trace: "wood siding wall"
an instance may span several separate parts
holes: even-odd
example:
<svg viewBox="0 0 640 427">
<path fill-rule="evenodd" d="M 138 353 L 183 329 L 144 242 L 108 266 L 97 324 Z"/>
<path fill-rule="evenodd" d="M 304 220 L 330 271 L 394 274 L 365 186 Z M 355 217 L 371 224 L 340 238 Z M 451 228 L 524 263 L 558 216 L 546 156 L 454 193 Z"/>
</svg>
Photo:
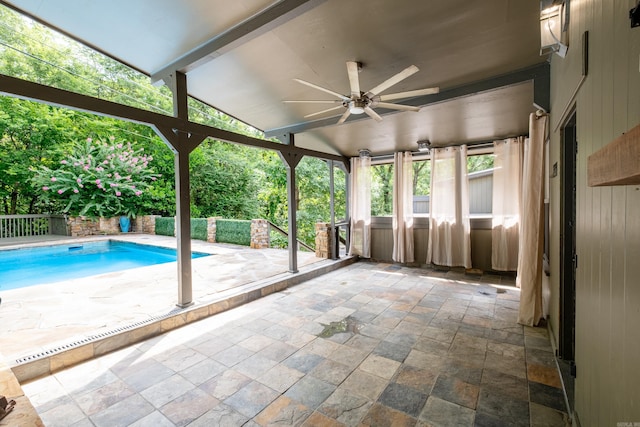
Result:
<svg viewBox="0 0 640 427">
<path fill-rule="evenodd" d="M 577 158 L 577 248 L 578 262 L 576 290 L 576 357 L 575 408 L 582 427 L 640 423 L 640 188 L 636 186 L 587 187 L 587 157 L 617 137 L 640 123 L 640 28 L 630 28 L 629 10 L 636 5 L 636 0 L 582 0 L 571 2 L 569 52 L 565 59 L 553 55 L 551 66 L 551 127 L 550 164 L 557 162 L 561 168 L 561 124 L 567 117 L 562 113 L 572 108 L 571 96 L 582 76 L 581 38 L 584 32 L 589 31 L 589 72 L 576 97 L 578 153 Z M 560 177 L 550 181 L 551 209 L 550 231 L 551 237 L 551 326 L 557 340 L 559 331 L 560 241 Z"/>
<path fill-rule="evenodd" d="M 493 173 L 485 174 L 474 177 L 469 176 L 469 193 L 470 199 L 469 206 L 469 210 L 471 214 L 492 213 L 492 200 L 493 194 L 492 190 L 493 186 Z"/>
<path fill-rule="evenodd" d="M 471 244 L 472 266 L 488 272 L 491 268 L 491 219 L 472 219 Z M 376 217 L 372 219 L 371 244 L 371 258 L 380 261 L 392 262 L 393 239 L 392 232 L 392 221 L 391 217 Z M 425 264 L 428 246 L 428 218 L 424 217 L 417 217 L 414 229 L 414 248 L 416 264 Z"/>
</svg>

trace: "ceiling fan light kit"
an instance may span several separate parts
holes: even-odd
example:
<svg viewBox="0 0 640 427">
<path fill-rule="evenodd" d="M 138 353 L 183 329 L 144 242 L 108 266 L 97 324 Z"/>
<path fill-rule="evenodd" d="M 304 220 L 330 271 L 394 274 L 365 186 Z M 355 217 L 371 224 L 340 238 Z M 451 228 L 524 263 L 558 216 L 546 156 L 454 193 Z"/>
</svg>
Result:
<svg viewBox="0 0 640 427">
<path fill-rule="evenodd" d="M 365 107 L 367 107 L 368 106 L 366 101 L 362 99 L 357 99 L 349 102 L 347 106 L 351 114 L 363 114 L 365 111 Z"/>
<path fill-rule="evenodd" d="M 410 66 L 386 80 L 367 92 L 361 92 L 358 73 L 362 70 L 362 63 L 349 60 L 346 64 L 350 87 L 350 96 L 343 95 L 330 89 L 299 79 L 293 79 L 297 82 L 329 94 L 339 99 L 337 100 L 285 100 L 284 103 L 342 103 L 340 105 L 303 116 L 308 118 L 344 108 L 345 109 L 337 124 L 343 123 L 352 114 L 359 115 L 365 113 L 376 121 L 382 121 L 382 117 L 372 109 L 378 107 L 395 110 L 418 112 L 420 107 L 391 103 L 390 101 L 438 93 L 439 89 L 435 87 L 384 95 L 379 95 L 386 90 L 419 71 L 415 65 Z"/>
</svg>

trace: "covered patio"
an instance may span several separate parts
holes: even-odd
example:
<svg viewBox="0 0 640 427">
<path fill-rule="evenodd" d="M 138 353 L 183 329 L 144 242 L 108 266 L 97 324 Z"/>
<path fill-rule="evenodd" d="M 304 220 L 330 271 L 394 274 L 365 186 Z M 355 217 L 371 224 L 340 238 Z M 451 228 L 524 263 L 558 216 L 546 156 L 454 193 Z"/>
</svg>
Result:
<svg viewBox="0 0 640 427">
<path fill-rule="evenodd" d="M 153 84 L 166 85 L 173 93 L 173 117 L 4 75 L 0 77 L 0 93 L 149 125 L 166 143 L 175 154 L 176 226 L 178 257 L 177 306 L 185 308 L 193 303 L 190 233 L 189 155 L 204 139 L 209 138 L 278 152 L 287 170 L 289 272 L 298 272 L 297 244 L 296 167 L 304 155 L 327 160 L 331 180 L 336 166 L 348 173 L 346 212 L 336 213 L 331 202 L 330 229 L 344 216 L 351 227 L 351 237 L 361 234 L 361 219 L 354 214 L 363 185 L 357 188 L 353 163 L 362 152 L 374 160 L 387 161 L 396 153 L 411 153 L 416 160 L 430 155 L 419 150 L 418 141 L 435 151 L 451 147 L 486 148 L 492 141 L 529 134 L 529 114 L 549 111 L 549 63 L 540 53 L 540 10 L 535 1 L 516 6 L 505 0 L 472 4 L 460 2 L 446 4 L 376 1 L 345 4 L 335 0 L 282 0 L 230 6 L 224 2 L 168 3 L 159 8 L 150 0 L 132 9 L 125 4 L 75 6 L 70 2 L 66 8 L 19 1 L 1 2 L 149 76 Z M 195 98 L 264 132 L 264 139 L 247 136 L 190 121 L 188 99 Z M 423 235 L 415 235 L 405 243 L 424 249 Z M 351 246 L 349 254 L 370 257 L 370 250 Z M 472 268 L 470 261 L 445 264 Z M 108 23 L 117 21 L 120 31 L 114 34 Z M 85 22 L 96 22 L 96 16 L 104 24 L 87 27 Z M 153 26 L 144 17 L 150 12 L 155 17 Z M 432 263 L 432 259 L 416 259 L 415 264 Z M 350 239 L 361 247 L 363 239 Z M 367 247 L 376 244 L 365 237 Z M 367 19 L 354 19 L 363 13 Z"/>
<path fill-rule="evenodd" d="M 71 1 L 63 5 L 25 0 L 0 1 L 149 76 L 152 83 L 168 86 L 173 94 L 173 117 L 0 74 L 0 93 L 149 125 L 175 154 L 177 273 L 173 276 L 176 312 L 185 318 L 194 312 L 191 324 L 178 319 L 166 332 L 124 348 L 121 342 L 89 354 L 96 359 L 69 369 L 62 369 L 87 359 L 86 354 L 52 365 L 51 361 L 13 367 L 19 380 L 48 375 L 23 387 L 47 425 L 440 425 L 566 425 L 568 420 L 562 386 L 547 329 L 518 325 L 519 292 L 511 276 L 492 274 L 478 275 L 469 261 L 448 263 L 446 271 L 431 266 L 431 255 L 424 259 L 396 258 L 395 240 L 360 232 L 367 222 L 354 215 L 362 202 L 355 165 L 362 158 L 389 164 L 399 153 L 413 159 L 431 159 L 429 150 L 486 150 L 496 141 L 530 134 L 530 117 L 546 117 L 550 107 L 550 64 L 540 53 L 540 3 L 497 0 L 479 2 L 295 0 L 239 2 L 197 0 L 158 3 L 154 1 L 93 3 Z M 229 310 L 201 310 L 196 297 L 196 261 L 191 261 L 189 155 L 206 138 L 277 151 L 287 170 L 289 244 L 283 286 L 272 285 L 270 295 L 250 283 L 246 298 L 231 296 Z M 335 167 L 348 172 L 347 217 L 352 231 L 350 256 L 339 261 L 350 266 L 315 277 L 295 278 L 311 269 L 296 248 L 296 166 L 305 155 L 326 160 L 332 183 Z M 264 132 L 264 139 L 246 136 L 190 121 L 187 101 L 191 96 Z M 384 247 L 399 263 L 370 261 L 366 246 Z M 407 239 L 425 254 L 432 224 Z M 331 205 L 331 217 L 323 219 L 333 229 L 340 214 Z M 348 329 L 324 336 L 325 326 Z M 268 257 L 261 260 L 266 269 L 274 261 Z M 537 311 L 531 316 L 537 323 L 543 316 Z M 535 256 L 532 263 L 541 266 L 542 256 Z"/>
</svg>

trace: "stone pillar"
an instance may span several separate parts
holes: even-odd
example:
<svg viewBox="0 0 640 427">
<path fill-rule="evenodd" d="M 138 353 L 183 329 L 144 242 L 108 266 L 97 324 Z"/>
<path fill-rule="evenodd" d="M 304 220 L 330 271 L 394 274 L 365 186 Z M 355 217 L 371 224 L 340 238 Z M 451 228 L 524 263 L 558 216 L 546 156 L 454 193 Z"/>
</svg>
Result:
<svg viewBox="0 0 640 427">
<path fill-rule="evenodd" d="M 83 237 L 87 236 L 100 234 L 100 224 L 98 221 L 92 220 L 86 217 L 68 217 L 67 222 L 68 228 L 72 237 Z"/>
<path fill-rule="evenodd" d="M 138 215 L 135 220 L 135 231 L 139 233 L 150 234 L 155 235 L 155 219 L 160 215 Z"/>
<path fill-rule="evenodd" d="M 260 249 L 269 248 L 270 246 L 269 225 L 267 220 L 263 219 L 253 219 L 251 223 L 251 240 L 250 247 L 256 249 Z"/>
<path fill-rule="evenodd" d="M 207 242 L 211 243 L 215 243 L 216 241 L 216 236 L 217 222 L 216 224 L 217 219 L 222 217 L 209 217 L 211 218 L 207 218 Z"/>
<path fill-rule="evenodd" d="M 332 232 L 330 223 L 324 222 L 319 222 L 315 224 L 315 248 L 315 256 L 319 258 L 323 258 L 328 259 L 332 258 L 332 252 L 333 248 L 332 241 Z"/>
</svg>

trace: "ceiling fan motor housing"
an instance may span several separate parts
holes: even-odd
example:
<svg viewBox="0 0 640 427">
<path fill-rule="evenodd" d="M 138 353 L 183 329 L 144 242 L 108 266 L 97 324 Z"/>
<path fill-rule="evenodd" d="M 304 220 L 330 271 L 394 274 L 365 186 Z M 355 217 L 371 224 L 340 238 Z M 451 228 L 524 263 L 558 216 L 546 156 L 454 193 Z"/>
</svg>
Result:
<svg viewBox="0 0 640 427">
<path fill-rule="evenodd" d="M 353 99 L 349 101 L 344 101 L 343 106 L 349 109 L 352 114 L 360 114 L 364 113 L 364 109 L 370 104 L 370 100 L 366 97 L 361 98 Z"/>
</svg>

